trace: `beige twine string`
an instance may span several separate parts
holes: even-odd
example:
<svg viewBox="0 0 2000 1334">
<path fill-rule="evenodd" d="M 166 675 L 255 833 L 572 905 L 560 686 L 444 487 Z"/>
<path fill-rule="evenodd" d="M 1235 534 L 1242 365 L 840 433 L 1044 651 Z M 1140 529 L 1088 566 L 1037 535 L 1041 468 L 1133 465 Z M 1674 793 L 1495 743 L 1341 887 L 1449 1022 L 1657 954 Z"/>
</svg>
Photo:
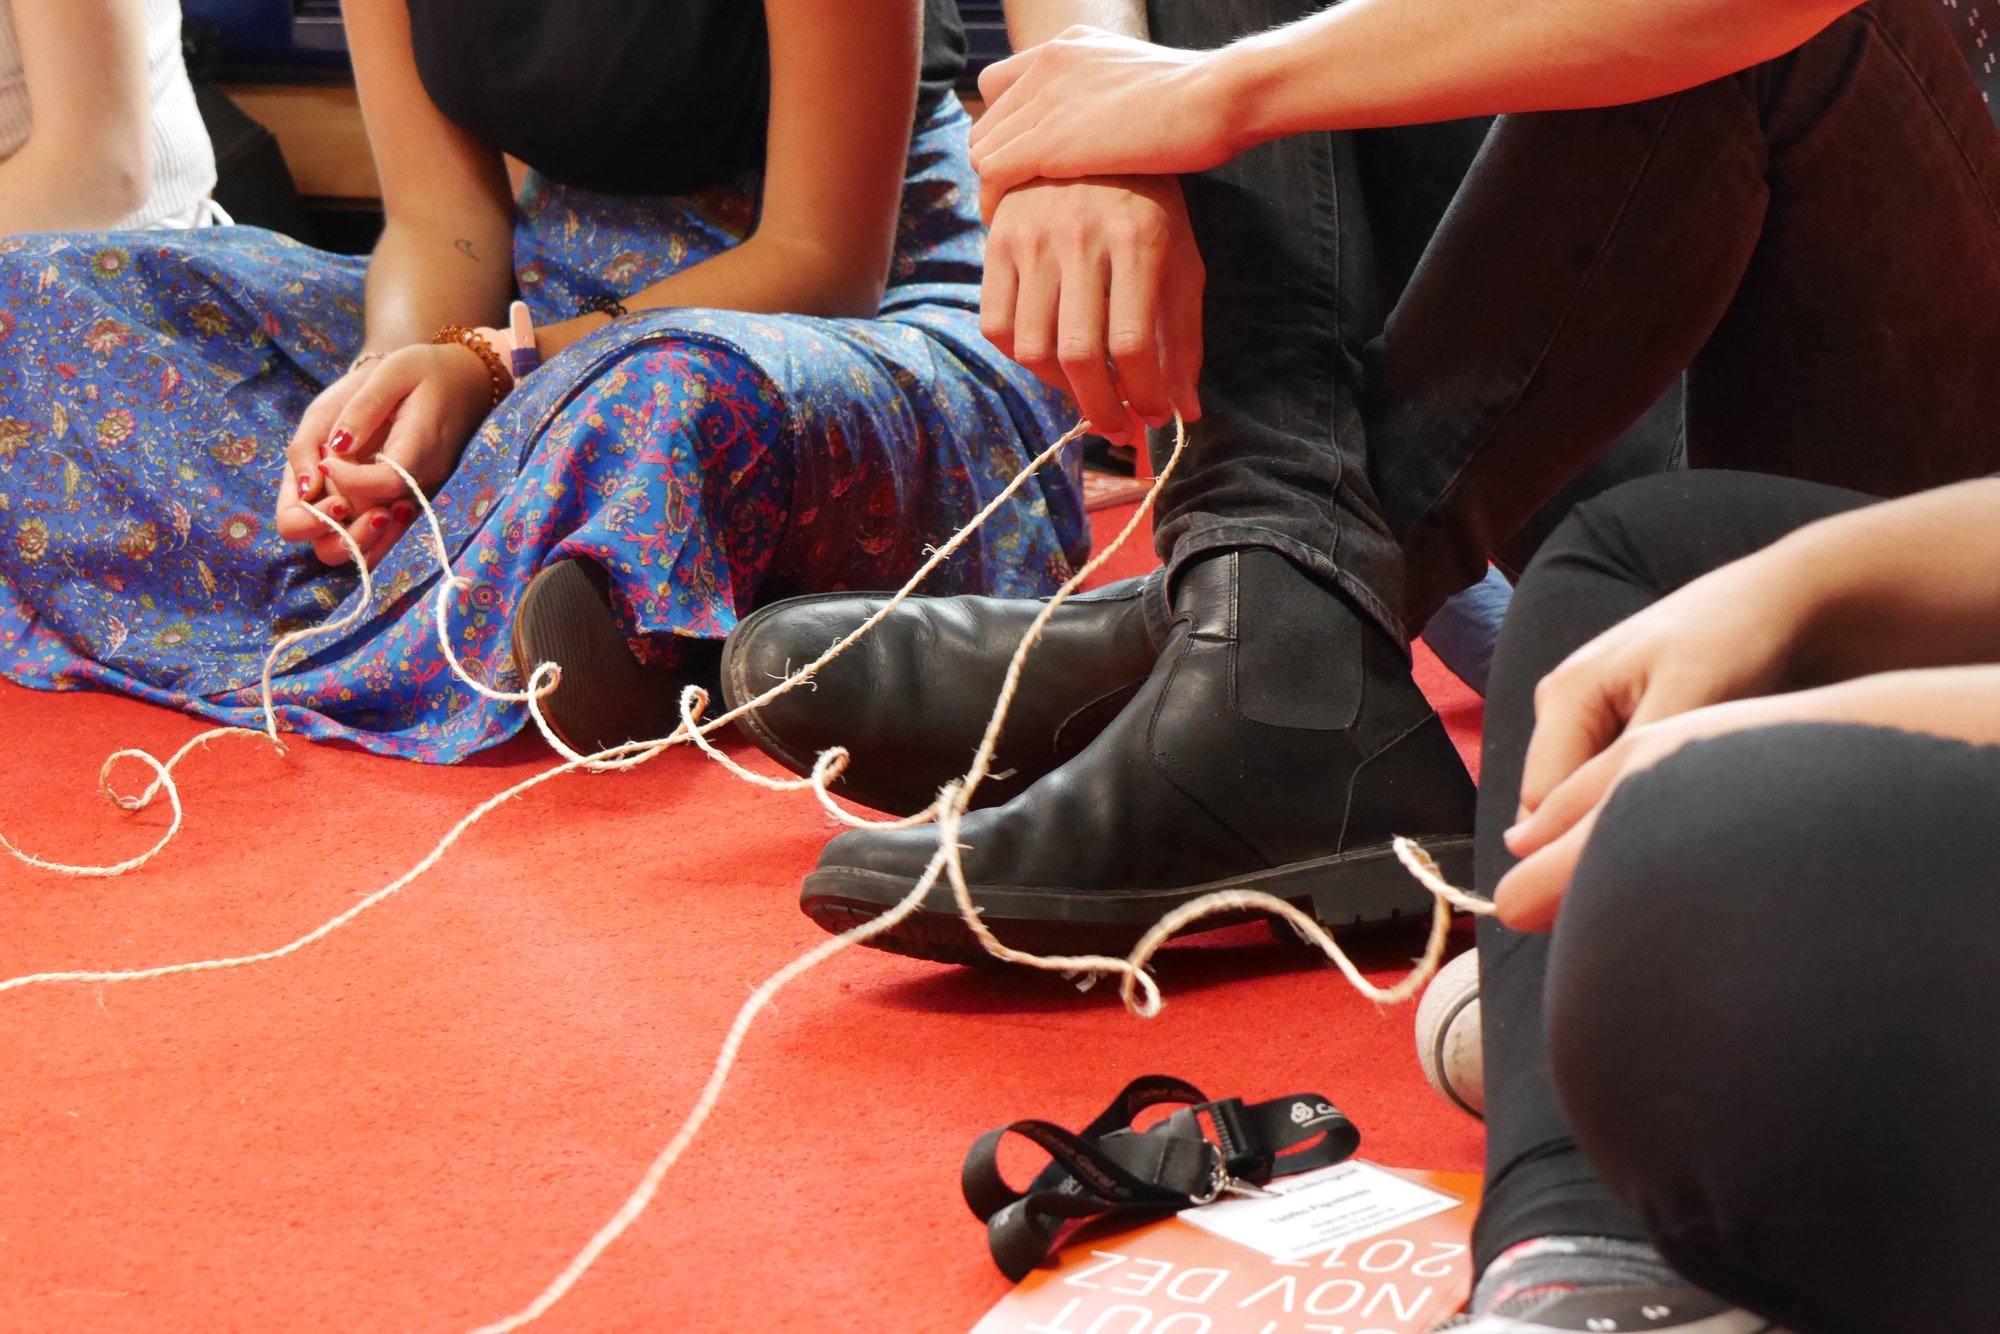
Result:
<svg viewBox="0 0 2000 1334">
<path fill-rule="evenodd" d="M 1040 956 L 1004 945 L 982 922 L 963 871 L 958 840 L 960 823 L 991 765 L 1029 654 L 1062 602 L 1117 553 L 1146 518 L 1186 447 L 1185 428 L 1177 416 L 1174 447 L 1133 514 L 1114 539 L 1048 598 L 1014 652 L 982 741 L 965 776 L 946 785 L 928 810 L 901 820 L 871 820 L 843 809 L 829 791 L 848 761 L 844 748 L 822 752 L 806 778 L 774 779 L 745 768 L 707 740 L 711 733 L 803 684 L 879 625 L 1041 468 L 1087 428 L 1081 422 L 1026 466 L 862 625 L 754 699 L 704 724 L 698 721 L 710 700 L 695 686 L 682 693 L 680 725 L 666 737 L 581 755 L 556 736 L 539 706 L 561 678 L 556 663 L 536 664 L 522 692 L 500 692 L 475 678 L 450 647 L 449 602 L 472 583 L 452 570 L 442 527 L 421 486 L 389 459 L 422 510 L 442 575 L 434 607 L 440 646 L 456 677 L 486 699 L 523 704 L 536 727 L 564 761 L 498 793 L 470 811 L 410 870 L 322 925 L 280 947 L 256 953 L 142 969 L 51 972 L 0 980 L 0 992 L 46 983 L 119 982 L 247 966 L 283 958 L 323 939 L 404 888 L 436 865 L 463 834 L 493 809 L 564 773 L 632 768 L 679 744 L 690 743 L 740 779 L 775 792 L 809 790 L 836 819 L 859 828 L 905 828 L 936 821 L 940 847 L 911 891 L 887 912 L 821 943 L 774 973 L 753 992 L 730 1025 L 706 1084 L 677 1131 L 619 1209 L 555 1279 L 527 1306 L 475 1334 L 504 1334 L 534 1321 L 558 1302 L 645 1209 L 718 1102 L 751 1025 L 779 990 L 825 961 L 896 926 L 918 908 L 942 875 L 948 877 L 962 920 L 989 953 L 1010 963 L 1073 975 L 1120 975 L 1123 1003 L 1140 1018 L 1158 1015 L 1164 1000 L 1146 965 L 1167 940 L 1199 919 L 1222 913 L 1260 912 L 1283 918 L 1330 959 L 1359 991 L 1384 1005 L 1409 999 L 1435 974 L 1446 947 L 1452 908 L 1489 915 L 1494 905 L 1448 885 L 1424 849 L 1400 837 L 1393 847 L 1403 864 L 1434 896 L 1432 928 L 1423 954 L 1407 977 L 1386 990 L 1370 982 L 1318 922 L 1286 901 L 1263 893 L 1225 891 L 1198 898 L 1167 914 L 1127 956 Z M 188 753 L 220 735 L 261 735 L 245 728 L 222 728 L 199 734 L 163 765 L 144 751 L 122 750 L 106 760 L 99 788 L 125 811 L 142 810 L 164 790 L 174 813 L 169 830 L 148 852 L 110 867 L 74 867 L 33 858 L 0 836 L 0 846 L 27 864 L 75 876 L 115 876 L 143 866 L 165 848 L 182 826 L 182 804 L 171 772 Z M 372 595 L 370 576 L 358 546 L 342 527 L 321 516 L 361 570 L 361 594 L 352 610 L 336 621 L 287 635 L 273 645 L 262 671 L 265 736 L 282 751 L 270 684 L 275 661 L 291 645 L 344 629 L 365 613 Z M 154 769 L 154 782 L 138 797 L 121 796 L 109 785 L 110 770 L 122 758 L 133 758 Z"/>
<path fill-rule="evenodd" d="M 227 736 L 264 736 L 281 756 L 287 752 L 279 734 L 272 684 L 275 663 L 291 646 L 339 632 L 358 621 L 372 601 L 372 578 L 357 544 L 342 526 L 310 506 L 307 510 L 343 543 L 360 573 L 360 595 L 352 609 L 339 619 L 286 634 L 273 643 L 264 660 L 259 681 L 265 730 L 228 726 L 207 730 L 192 738 L 164 763 L 142 749 L 123 749 L 109 756 L 100 770 L 97 790 L 116 806 L 132 814 L 146 809 L 164 791 L 173 814 L 167 831 L 149 850 L 128 860 L 110 865 L 75 865 L 50 861 L 25 852 L 0 833 L 0 847 L 23 863 L 36 868 L 75 878 L 107 878 L 122 875 L 150 863 L 177 835 L 183 823 L 183 805 L 172 775 L 181 761 L 197 748 L 204 749 L 210 741 Z M 154 772 L 153 782 L 138 796 L 123 795 L 112 786 L 111 773 L 121 759 L 134 759 Z M 415 485 L 398 467 L 407 484 Z"/>
</svg>

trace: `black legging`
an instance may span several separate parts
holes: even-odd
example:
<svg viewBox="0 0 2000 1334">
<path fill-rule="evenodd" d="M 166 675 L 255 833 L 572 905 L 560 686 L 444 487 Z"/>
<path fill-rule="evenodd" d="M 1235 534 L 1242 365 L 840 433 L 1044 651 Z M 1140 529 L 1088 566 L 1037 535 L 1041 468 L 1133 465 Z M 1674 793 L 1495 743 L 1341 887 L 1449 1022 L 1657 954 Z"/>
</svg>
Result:
<svg viewBox="0 0 2000 1334">
<path fill-rule="evenodd" d="M 1585 851 L 1554 937 L 1520 936 L 1486 921 L 1479 934 L 1489 1130 L 1488 1191 L 1476 1239 L 1481 1265 L 1518 1240 L 1563 1232 L 1651 1240 L 1687 1278 L 1804 1334 L 1927 1334 L 2000 1328 L 2000 805 L 2000 749 L 1873 727 L 1794 724 L 1696 743 L 1620 787 Z M 1858 494 L 1795 481 L 1711 470 L 1632 483 L 1581 507 L 1545 546 L 1524 579 L 1500 640 L 1488 706 L 1477 876 L 1487 893 L 1512 861 L 1499 840 L 1515 808 L 1536 682 L 1574 648 L 1689 581 L 1810 521 L 1869 502 Z"/>
</svg>

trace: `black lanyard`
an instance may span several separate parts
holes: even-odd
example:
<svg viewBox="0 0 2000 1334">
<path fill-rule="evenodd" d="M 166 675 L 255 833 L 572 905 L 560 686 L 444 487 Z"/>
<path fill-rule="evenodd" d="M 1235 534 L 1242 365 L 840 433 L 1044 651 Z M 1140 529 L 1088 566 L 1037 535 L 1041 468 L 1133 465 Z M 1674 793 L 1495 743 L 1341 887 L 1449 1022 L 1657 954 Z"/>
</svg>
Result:
<svg viewBox="0 0 2000 1334">
<path fill-rule="evenodd" d="M 1249 1105 L 1236 1098 L 1212 1100 L 1195 1087 L 1173 1077 L 1153 1075 L 1134 1080 L 1080 1133 L 1040 1120 L 1019 1120 L 983 1135 L 970 1151 L 961 1176 L 964 1195 L 974 1214 L 987 1223 L 989 1246 L 996 1265 L 1016 1282 L 1044 1260 L 1067 1227 L 1082 1220 L 1137 1211 L 1166 1212 L 1211 1202 L 1226 1194 L 1260 1194 L 1252 1184 L 1345 1161 L 1359 1146 L 1360 1132 L 1339 1110 L 1317 1094 L 1298 1094 Z M 997 1167 L 998 1146 L 1009 1133 L 1023 1135 L 1048 1153 L 1053 1161 L 1022 1192 L 1008 1187 Z M 1143 1110 L 1168 1102 L 1185 1105 L 1142 1133 L 1132 1123 Z"/>
</svg>

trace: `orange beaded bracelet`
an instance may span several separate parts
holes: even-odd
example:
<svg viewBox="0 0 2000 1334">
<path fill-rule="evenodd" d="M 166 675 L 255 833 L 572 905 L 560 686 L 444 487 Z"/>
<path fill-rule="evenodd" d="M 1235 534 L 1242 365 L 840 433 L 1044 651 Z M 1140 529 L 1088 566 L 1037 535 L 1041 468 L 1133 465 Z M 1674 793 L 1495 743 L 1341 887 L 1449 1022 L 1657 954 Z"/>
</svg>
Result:
<svg viewBox="0 0 2000 1334">
<path fill-rule="evenodd" d="M 491 400 L 488 408 L 497 407 L 511 389 L 513 381 L 498 353 L 484 336 L 474 329 L 460 325 L 448 325 L 438 331 L 431 340 L 434 345 L 460 344 L 473 351 L 486 365 L 491 386 Z"/>
</svg>

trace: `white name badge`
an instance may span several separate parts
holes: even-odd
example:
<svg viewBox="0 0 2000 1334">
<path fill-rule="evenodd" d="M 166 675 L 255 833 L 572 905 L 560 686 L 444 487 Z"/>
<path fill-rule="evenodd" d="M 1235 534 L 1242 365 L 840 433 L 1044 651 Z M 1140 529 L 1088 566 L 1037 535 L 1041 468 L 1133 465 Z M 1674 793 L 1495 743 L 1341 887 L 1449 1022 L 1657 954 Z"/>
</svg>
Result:
<svg viewBox="0 0 2000 1334">
<path fill-rule="evenodd" d="M 1454 1208 L 1462 1200 L 1408 1180 L 1366 1162 L 1351 1161 L 1293 1177 L 1281 1178 L 1266 1186 L 1273 1198 L 1233 1198 L 1180 1212 L 1179 1220 L 1279 1260 L 1296 1260 Z"/>
</svg>

